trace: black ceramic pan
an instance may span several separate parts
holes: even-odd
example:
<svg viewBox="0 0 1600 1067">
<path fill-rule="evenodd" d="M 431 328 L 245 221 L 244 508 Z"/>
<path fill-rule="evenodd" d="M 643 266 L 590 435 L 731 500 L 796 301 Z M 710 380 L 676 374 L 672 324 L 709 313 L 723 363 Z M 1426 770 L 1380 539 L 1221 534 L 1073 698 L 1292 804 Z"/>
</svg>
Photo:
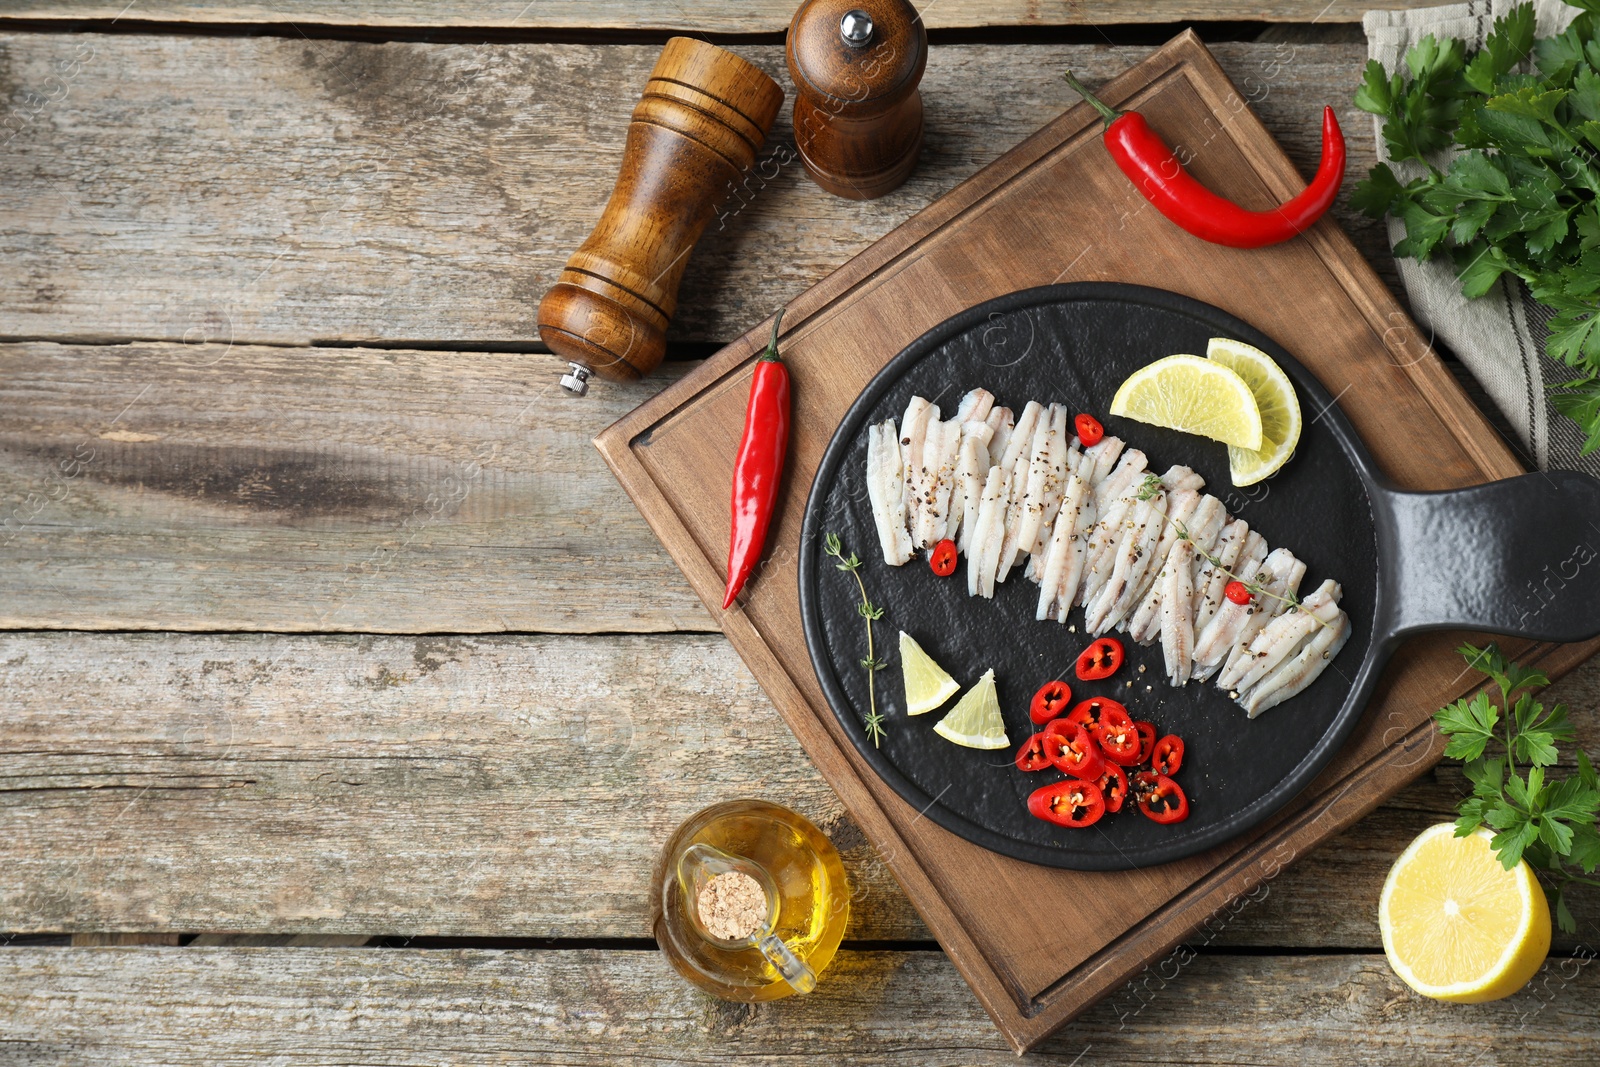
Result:
<svg viewBox="0 0 1600 1067">
<path fill-rule="evenodd" d="M 1328 391 L 1275 340 L 1216 308 L 1166 291 L 1118 284 L 1080 283 L 1019 291 L 970 309 L 928 332 L 889 362 L 849 410 L 820 463 L 805 516 L 799 578 L 802 613 L 810 654 L 824 692 L 848 736 L 877 773 L 924 816 L 972 842 L 1026 861 L 1074 869 L 1113 870 L 1174 861 L 1227 840 L 1268 818 L 1314 779 L 1354 729 L 1385 660 L 1405 636 L 1430 629 L 1467 629 L 1569 642 L 1600 634 L 1600 481 L 1572 472 L 1532 474 L 1459 491 L 1409 494 L 1388 486 Z M 1107 430 L 1146 452 L 1155 471 L 1180 462 L 1196 469 L 1236 516 L 1307 563 L 1303 592 L 1330 576 L 1341 582 L 1354 632 L 1342 652 L 1307 691 L 1254 720 L 1210 683 L 1168 686 L 1159 647 L 1128 644 L 1129 664 L 1109 683 L 1077 683 L 1072 660 L 1087 642 L 1078 608 L 1065 625 L 1034 620 L 1038 588 L 1016 569 L 991 600 L 967 597 L 964 568 L 940 580 L 920 556 L 899 569 L 883 563 L 865 485 L 866 427 L 903 414 L 910 396 L 923 395 L 950 412 L 963 392 L 981 385 L 1018 411 L 1029 398 L 1103 414 L 1119 384 L 1137 367 L 1174 352 L 1202 353 L 1213 335 L 1239 339 L 1270 353 L 1296 384 L 1305 420 L 1303 438 L 1291 463 L 1268 481 L 1241 491 L 1231 486 L 1224 446 L 1187 435 L 1103 416 Z M 1037 687 L 1058 676 L 1071 682 L 1075 696 L 1114 695 L 1133 715 L 1184 737 L 1188 748 L 1178 780 L 1191 800 L 1191 816 L 1182 824 L 1159 826 L 1130 808 L 1087 829 L 1065 830 L 1027 815 L 1025 797 L 1055 772 L 1027 775 L 1012 765 L 1014 749 L 1031 731 L 1026 706 Z M 1013 750 L 979 751 L 952 745 L 931 730 L 946 708 L 914 719 L 905 716 L 895 636 L 903 628 L 966 687 L 992 667 Z M 886 609 L 876 633 L 890 666 L 878 675 L 878 705 L 888 729 L 880 748 L 868 739 L 864 631 L 855 583 L 822 552 L 826 533 L 835 533 L 866 562 L 860 574 L 874 602 Z"/>
</svg>

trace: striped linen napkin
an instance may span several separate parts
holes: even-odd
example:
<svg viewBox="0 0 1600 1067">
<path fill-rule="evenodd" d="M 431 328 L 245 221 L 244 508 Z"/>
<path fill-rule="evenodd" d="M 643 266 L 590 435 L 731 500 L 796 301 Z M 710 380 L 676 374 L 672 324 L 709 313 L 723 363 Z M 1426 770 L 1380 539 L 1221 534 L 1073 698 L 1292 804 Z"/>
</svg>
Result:
<svg viewBox="0 0 1600 1067">
<path fill-rule="evenodd" d="M 1584 433 L 1552 407 L 1545 393 L 1545 383 L 1569 380 L 1575 371 L 1544 353 L 1550 310 L 1533 300 L 1521 281 L 1506 273 L 1486 295 L 1470 302 L 1461 293 L 1452 262 L 1443 258 L 1428 262 L 1398 258 L 1399 272 L 1418 323 L 1453 350 L 1477 379 L 1516 434 L 1524 460 L 1540 469 L 1565 468 L 1600 475 L 1600 451 L 1587 457 L 1580 456 Z M 1370 56 L 1391 72 L 1402 68 L 1406 50 L 1426 36 L 1463 38 L 1470 50 L 1484 41 L 1497 18 L 1516 5 L 1516 0 L 1470 0 L 1466 3 L 1417 9 L 1368 11 L 1363 20 Z M 1534 0 L 1537 37 L 1562 32 L 1579 11 L 1556 0 Z M 1420 175 L 1423 169 L 1417 162 L 1392 163 L 1381 136 L 1382 119 L 1373 118 L 1379 157 L 1390 163 L 1402 183 Z M 1392 244 L 1405 236 L 1404 224 L 1391 217 L 1387 223 Z M 1455 153 L 1448 149 L 1438 162 L 1445 166 Z"/>
</svg>

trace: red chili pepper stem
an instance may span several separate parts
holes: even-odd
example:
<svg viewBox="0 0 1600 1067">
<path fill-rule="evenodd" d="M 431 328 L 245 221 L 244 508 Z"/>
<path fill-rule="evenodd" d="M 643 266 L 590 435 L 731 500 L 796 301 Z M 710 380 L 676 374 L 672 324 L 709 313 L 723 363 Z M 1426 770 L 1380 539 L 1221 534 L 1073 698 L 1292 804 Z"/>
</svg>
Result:
<svg viewBox="0 0 1600 1067">
<path fill-rule="evenodd" d="M 777 342 L 781 321 L 786 309 L 780 308 L 775 316 L 768 345 L 756 362 L 781 362 Z"/>
<path fill-rule="evenodd" d="M 1075 91 L 1101 115 L 1107 127 L 1125 113 L 1107 105 L 1096 96 L 1070 71 L 1066 71 L 1063 76 L 1071 88 Z"/>
</svg>

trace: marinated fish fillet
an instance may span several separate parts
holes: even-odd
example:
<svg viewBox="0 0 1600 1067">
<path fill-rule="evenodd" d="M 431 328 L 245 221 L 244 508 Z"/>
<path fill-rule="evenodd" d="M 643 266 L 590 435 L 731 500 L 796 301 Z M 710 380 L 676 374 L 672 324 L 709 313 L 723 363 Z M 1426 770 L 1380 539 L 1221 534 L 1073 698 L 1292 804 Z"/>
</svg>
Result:
<svg viewBox="0 0 1600 1067">
<path fill-rule="evenodd" d="M 1347 614 L 1340 610 L 1327 626 L 1323 627 L 1288 661 L 1271 673 L 1246 694 L 1241 694 L 1239 701 L 1252 719 L 1301 693 L 1320 675 L 1349 639 L 1352 627 Z"/>
<path fill-rule="evenodd" d="M 969 436 L 978 431 L 987 431 L 984 441 L 985 449 L 992 430 L 986 421 L 993 408 L 994 396 L 985 389 L 977 388 L 965 394 L 959 404 L 953 421 L 958 428 L 950 491 L 941 538 L 956 539 L 965 516 L 966 488 L 961 477 L 962 451 Z"/>
<path fill-rule="evenodd" d="M 1215 612 L 1221 605 L 1230 572 L 1240 573 L 1253 563 L 1257 567 L 1267 552 L 1265 541 L 1257 535 L 1253 538 L 1258 551 L 1253 556 L 1243 553 L 1252 531 L 1244 520 L 1233 520 L 1226 523 L 1212 551 L 1212 558 L 1201 561 L 1197 572 L 1194 611 L 1196 634 L 1203 632 Z"/>
<path fill-rule="evenodd" d="M 996 581 L 1004 581 L 1020 555 L 1031 550 L 1037 535 L 1038 525 L 1043 509 L 1043 496 L 1051 462 L 1049 443 L 1052 430 L 1052 420 L 1048 410 L 1041 410 L 1036 420 L 1033 436 L 1025 454 L 1019 454 L 1013 474 L 1013 502 L 1008 512 L 1006 536 L 1001 552 Z"/>
<path fill-rule="evenodd" d="M 1087 481 L 1078 474 L 1068 475 L 1068 482 L 1061 509 L 1053 526 L 1053 534 L 1045 555 L 1045 563 L 1040 575 L 1040 596 L 1035 616 L 1040 620 L 1052 619 L 1064 622 L 1073 603 L 1082 569 L 1088 528 L 1093 525 L 1093 495 Z"/>
<path fill-rule="evenodd" d="M 1201 497 L 1183 532 L 1193 544 L 1193 553 L 1187 562 L 1191 570 L 1189 585 L 1192 591 L 1198 581 L 1198 571 L 1205 557 L 1213 552 L 1226 519 L 1225 509 L 1220 500 L 1208 494 Z M 1154 580 L 1150 582 L 1148 591 L 1128 625 L 1129 637 L 1140 644 L 1150 644 L 1160 636 L 1162 622 L 1161 607 L 1167 568 L 1174 565 L 1174 553 L 1182 542 L 1183 538 L 1174 538 L 1174 543 L 1163 556 L 1166 561 Z M 1191 620 L 1191 630 L 1195 629 L 1193 596 L 1185 609 Z"/>
<path fill-rule="evenodd" d="M 1190 607 L 1193 591 L 1193 564 L 1195 556 L 1195 543 L 1185 538 L 1174 545 L 1163 579 L 1163 601 L 1167 606 L 1161 610 L 1160 634 L 1168 680 L 1174 687 L 1186 684 L 1192 675 L 1193 665 L 1194 631 Z"/>
<path fill-rule="evenodd" d="M 1190 487 L 1169 490 L 1166 505 L 1158 515 L 1159 530 L 1144 574 L 1132 591 L 1133 606 L 1112 624 L 1125 626 L 1128 618 L 1152 591 L 1174 544 L 1180 539 L 1180 530 L 1186 530 L 1200 502 L 1201 494 Z"/>
<path fill-rule="evenodd" d="M 994 430 L 989 449 L 988 466 L 1000 466 L 1014 429 L 1014 416 L 1011 408 L 1001 407 L 994 407 L 986 421 Z"/>
<path fill-rule="evenodd" d="M 1051 404 L 1052 415 L 1049 435 L 1046 441 L 1047 461 L 1041 497 L 1042 510 L 1037 519 L 1030 551 L 1032 555 L 1042 555 L 1064 497 L 1067 473 L 1075 467 L 1074 449 L 1076 441 L 1069 432 L 1069 417 L 1064 406 Z"/>
<path fill-rule="evenodd" d="M 1280 549 L 1292 560 L 1286 571 L 1264 583 L 1262 592 L 1257 598 L 1261 610 L 1254 613 L 1241 631 L 1239 638 L 1229 652 L 1220 672 L 1236 677 L 1233 673 L 1248 656 L 1249 644 L 1268 623 L 1290 609 L 1306 570 L 1306 565 L 1292 556 L 1287 549 Z M 1233 687 L 1222 685 L 1226 690 Z"/>
<path fill-rule="evenodd" d="M 1097 520 L 1088 532 L 1083 569 L 1076 598 L 1077 603 L 1086 607 L 1098 594 L 1110 577 L 1116 560 L 1116 548 L 1128 526 L 1126 519 L 1134 500 L 1130 495 L 1118 497 L 1110 502 L 1106 510 L 1099 512 Z"/>
<path fill-rule="evenodd" d="M 973 421 L 982 422 L 986 420 L 993 408 L 995 398 L 991 392 L 981 388 L 976 388 L 965 394 L 959 403 L 953 421 L 960 426 Z"/>
<path fill-rule="evenodd" d="M 931 422 L 926 432 L 921 483 L 923 497 L 918 503 L 916 528 L 913 532 L 914 548 L 929 548 L 945 537 L 954 485 L 962 428 L 959 422 L 953 420 L 946 422 Z"/>
<path fill-rule="evenodd" d="M 1253 603 L 1237 604 L 1224 597 L 1212 617 L 1203 629 L 1198 630 L 1194 655 L 1200 677 L 1208 677 L 1222 666 L 1227 655 L 1255 608 Z M 1247 584 L 1255 581 L 1265 566 L 1265 561 L 1243 561 L 1232 570 L 1238 580 Z"/>
<path fill-rule="evenodd" d="M 894 421 L 890 420 L 869 428 L 867 463 L 868 494 L 884 560 L 891 566 L 901 566 L 913 556 L 911 540 L 905 525 L 904 476 L 900 441 Z"/>
<path fill-rule="evenodd" d="M 1218 677 L 1217 687 L 1242 693 L 1253 687 L 1299 650 L 1300 646 L 1337 613 L 1337 603 L 1342 591 L 1337 583 L 1329 578 L 1298 606 L 1287 608 L 1262 627 L 1239 657 L 1230 663 Z"/>
<path fill-rule="evenodd" d="M 1104 515 L 1111 502 L 1125 494 L 1130 488 L 1140 482 L 1147 471 L 1147 460 L 1145 454 L 1137 449 L 1127 449 L 1122 453 L 1113 470 L 1095 483 L 1095 501 L 1097 509 Z"/>
<path fill-rule="evenodd" d="M 1029 564 L 1029 578 L 1040 582 L 1046 566 L 1048 552 L 1057 518 L 1064 503 L 1070 478 L 1077 475 L 1077 468 L 1081 458 L 1077 437 L 1070 435 L 1069 422 L 1064 409 L 1061 424 L 1050 440 L 1053 455 L 1051 471 L 1054 484 L 1047 485 L 1045 499 L 1045 512 L 1041 518 Z"/>
<path fill-rule="evenodd" d="M 1243 580 L 1260 588 L 1249 603 L 1241 605 L 1225 600 L 1202 636 L 1196 640 L 1196 678 L 1207 678 L 1225 669 L 1242 654 L 1257 632 L 1283 609 L 1286 597 L 1294 594 L 1306 568 L 1287 548 L 1278 548 L 1269 553 L 1256 574 Z"/>
<path fill-rule="evenodd" d="M 921 467 L 927 433 L 930 424 L 939 420 L 939 409 L 923 398 L 914 396 L 909 402 L 900 425 L 900 441 L 904 467 L 906 523 L 908 532 L 916 530 L 919 495 L 921 491 Z"/>
<path fill-rule="evenodd" d="M 974 539 L 973 552 L 968 561 L 969 594 L 992 598 L 994 594 L 995 574 L 1004 537 L 1004 519 L 1010 487 L 1010 476 L 998 466 L 990 469 L 983 491 Z"/>
<path fill-rule="evenodd" d="M 1028 401 L 1012 429 L 1001 457 L 996 462 L 1002 469 L 1015 478 L 1019 460 L 1025 465 L 1021 469 L 1026 472 L 1026 463 L 1040 417 L 1045 414 L 1045 407 L 1036 401 Z"/>
<path fill-rule="evenodd" d="M 955 485 L 950 504 L 950 522 L 955 524 L 954 529 L 947 527 L 946 536 L 957 538 L 959 553 L 966 554 L 969 550 L 972 529 L 976 523 L 983 485 L 989 468 L 987 461 L 988 446 L 994 431 L 988 422 L 969 421 L 963 424 L 958 456 Z"/>
<path fill-rule="evenodd" d="M 1138 476 L 1128 479 L 1121 472 L 1121 467 L 1106 479 L 1095 492 L 1095 503 L 1099 521 L 1091 532 L 1086 549 L 1084 577 L 1079 589 L 1078 602 L 1087 605 L 1110 578 L 1115 562 L 1115 552 L 1130 528 L 1129 519 L 1144 484 L 1144 456 L 1136 450 L 1129 450 L 1123 457 Z M 1102 492 L 1114 479 L 1122 483 L 1122 490 L 1104 504 Z"/>
<path fill-rule="evenodd" d="M 1094 464 L 1093 470 L 1079 469 L 1091 488 L 1096 488 L 1114 469 L 1124 449 L 1124 442 L 1114 436 L 1106 435 L 1097 444 L 1083 448 L 1083 464 L 1093 460 Z"/>
<path fill-rule="evenodd" d="M 1204 488 L 1205 483 L 1203 478 L 1187 466 L 1175 464 L 1160 476 L 1163 484 L 1169 491 L 1188 490 L 1198 491 Z"/>
<path fill-rule="evenodd" d="M 1105 632 L 1136 605 L 1137 588 L 1152 562 L 1151 557 L 1160 534 L 1167 497 L 1164 490 L 1158 489 L 1150 499 L 1137 501 L 1132 505 L 1121 540 L 1117 546 L 1110 574 L 1096 595 L 1096 599 L 1086 607 L 1086 630 L 1096 636 Z"/>
<path fill-rule="evenodd" d="M 1068 433 L 1069 439 L 1064 456 L 1065 473 L 1085 475 L 1079 470 L 1084 462 L 1081 442 L 1077 436 Z M 1067 419 L 1068 427 L 1064 428 L 1065 433 L 1070 426 L 1070 419 Z"/>
</svg>

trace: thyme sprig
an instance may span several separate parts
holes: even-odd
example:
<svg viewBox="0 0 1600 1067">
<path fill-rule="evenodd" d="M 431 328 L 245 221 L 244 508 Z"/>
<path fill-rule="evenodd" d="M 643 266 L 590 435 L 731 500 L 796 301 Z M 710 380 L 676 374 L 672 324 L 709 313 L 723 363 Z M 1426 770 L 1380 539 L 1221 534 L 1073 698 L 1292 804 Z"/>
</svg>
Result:
<svg viewBox="0 0 1600 1067">
<path fill-rule="evenodd" d="M 847 558 L 843 553 L 841 538 L 836 533 L 826 533 L 824 541 L 825 553 L 837 559 L 836 569 L 851 574 L 855 579 L 860 595 L 857 612 L 865 620 L 867 643 L 867 656 L 858 662 L 867 672 L 869 696 L 869 711 L 864 725 L 875 746 L 881 748 L 881 741 L 885 735 L 883 717 L 877 708 L 875 694 L 875 673 L 887 667 L 887 662 L 875 656 L 873 622 L 883 617 L 883 607 L 872 605 L 860 574 L 862 562 L 853 551 Z"/>
</svg>

